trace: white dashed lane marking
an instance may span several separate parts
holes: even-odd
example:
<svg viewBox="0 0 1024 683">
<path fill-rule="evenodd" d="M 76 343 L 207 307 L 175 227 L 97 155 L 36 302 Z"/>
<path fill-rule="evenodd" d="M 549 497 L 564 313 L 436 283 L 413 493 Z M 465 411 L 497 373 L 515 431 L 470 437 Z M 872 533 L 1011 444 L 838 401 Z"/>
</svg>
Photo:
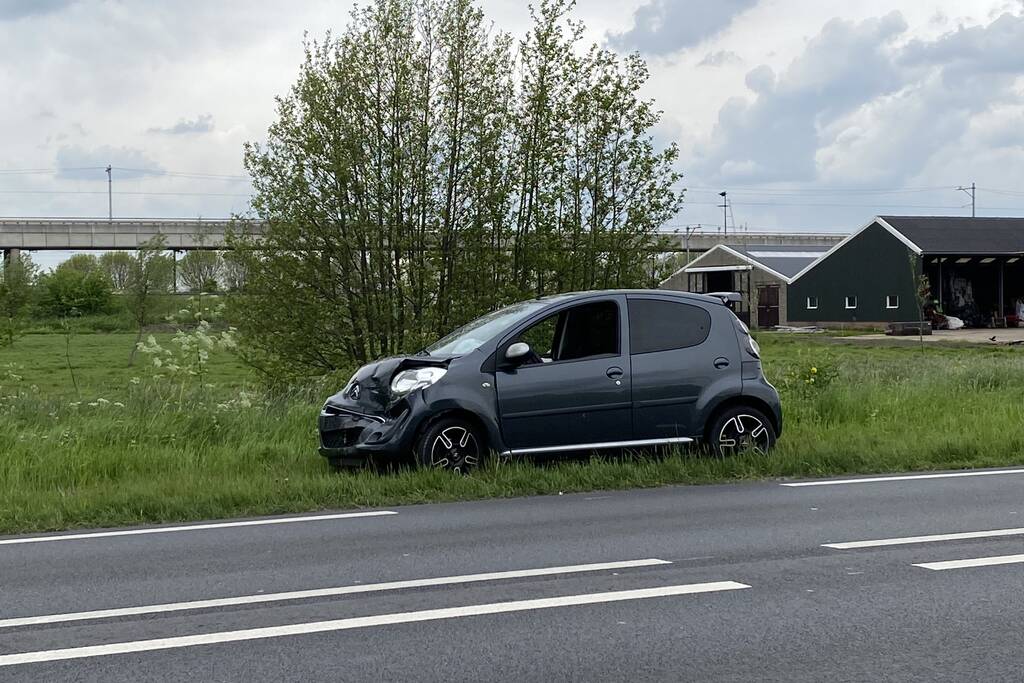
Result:
<svg viewBox="0 0 1024 683">
<path fill-rule="evenodd" d="M 39 536 L 30 536 L 0 539 L 0 545 L 11 545 L 82 540 L 116 537 L 199 531 L 230 528 L 277 525 L 397 515 L 396 511 L 379 511 L 353 512 L 321 515 L 262 519 L 175 526 L 161 526 L 121 530 Z"/>
<path fill-rule="evenodd" d="M 579 573 L 672 564 L 668 560 L 646 559 L 495 572 L 344 586 L 181 602 L 25 617 L 0 619 L 0 628 L 8 628 L 66 622 L 103 619 L 153 614 L 296 600 L 437 586 L 464 584 L 478 582 Z"/>
<path fill-rule="evenodd" d="M 745 589 L 751 586 L 731 580 L 705 583 L 665 586 L 653 588 L 583 594 L 416 611 L 230 631 L 96 645 L 10 654 L 0 656 L 0 667 L 44 662 L 95 657 L 225 643 L 348 630 L 377 626 L 556 608 Z"/>
</svg>

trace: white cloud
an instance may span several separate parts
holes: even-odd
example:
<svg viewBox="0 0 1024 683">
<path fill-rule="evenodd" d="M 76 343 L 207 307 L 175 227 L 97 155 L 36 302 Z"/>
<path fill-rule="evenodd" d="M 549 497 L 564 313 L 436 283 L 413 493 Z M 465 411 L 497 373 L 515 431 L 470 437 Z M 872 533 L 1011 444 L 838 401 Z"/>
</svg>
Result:
<svg viewBox="0 0 1024 683">
<path fill-rule="evenodd" d="M 697 64 L 698 67 L 704 66 L 713 67 L 736 64 L 741 64 L 742 60 L 737 53 L 730 50 L 720 50 L 708 53 Z"/>
<path fill-rule="evenodd" d="M 666 55 L 702 43 L 727 27 L 738 15 L 754 6 L 758 0 L 717 0 L 710 2 L 703 0 L 650 0 L 634 12 L 632 27 L 625 31 L 610 33 L 607 39 L 610 45 L 618 50 L 635 51 L 652 55 Z"/>
<path fill-rule="evenodd" d="M 765 184 L 780 188 L 950 186 L 977 180 L 981 187 L 1024 187 L 1024 54 L 1020 0 L 861 0 L 857 3 L 823 3 L 818 0 L 735 0 L 723 3 L 688 0 L 586 0 L 573 13 L 588 25 L 587 39 L 647 54 L 652 78 L 644 91 L 666 115 L 654 132 L 658 145 L 679 142 L 686 181 L 693 189 L 678 222 L 721 222 L 717 189 L 729 189 L 738 222 L 761 227 L 850 228 L 878 211 L 900 212 L 889 204 L 955 207 L 960 200 L 944 190 L 928 195 L 813 200 L 858 206 L 808 206 L 807 194 L 784 200 L 742 194 Z M 261 139 L 274 114 L 274 96 L 286 91 L 297 74 L 304 30 L 315 37 L 347 23 L 348 5 L 330 0 L 241 0 L 129 3 L 98 0 L 6 0 L 0 3 L 0 85 L 6 99 L 0 110 L 0 169 L 60 169 L 56 174 L 0 175 L 4 215 L 106 215 L 106 174 L 94 167 L 146 168 L 231 175 L 242 173 L 241 148 L 244 141 Z M 245 181 L 115 173 L 115 216 L 222 216 L 247 208 Z M 481 0 L 496 28 L 522 35 L 530 18 L 522 0 Z M 1009 194 L 996 201 L 990 193 L 989 206 L 1013 206 Z"/>
<path fill-rule="evenodd" d="M 159 163 L 147 155 L 144 151 L 135 148 L 104 146 L 88 149 L 75 145 L 59 147 L 56 154 L 57 178 L 81 179 L 84 172 L 93 172 L 98 179 L 99 174 L 94 171 L 103 169 L 109 165 L 115 167 L 119 178 L 139 178 L 158 174 L 163 171 Z"/>
<path fill-rule="evenodd" d="M 0 5 L 0 21 L 13 21 L 57 11 L 70 5 L 76 0 L 1 0 Z"/>
<path fill-rule="evenodd" d="M 175 135 L 208 133 L 214 131 L 214 123 L 212 114 L 201 114 L 194 119 L 188 120 L 183 118 L 173 125 L 164 127 L 151 127 L 147 131 L 153 133 Z"/>
</svg>

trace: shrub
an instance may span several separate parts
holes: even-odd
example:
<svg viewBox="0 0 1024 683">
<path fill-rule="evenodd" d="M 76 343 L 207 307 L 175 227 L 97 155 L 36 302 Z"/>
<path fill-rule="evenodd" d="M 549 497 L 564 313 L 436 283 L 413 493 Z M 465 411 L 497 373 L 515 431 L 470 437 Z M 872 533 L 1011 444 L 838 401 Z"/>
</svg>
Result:
<svg viewBox="0 0 1024 683">
<path fill-rule="evenodd" d="M 112 289 L 110 282 L 104 273 L 98 270 L 86 272 L 72 268 L 60 266 L 53 273 L 41 277 L 42 293 L 40 304 L 42 310 L 51 315 L 66 316 L 75 311 L 84 314 L 102 313 L 108 311 L 111 305 Z"/>
</svg>

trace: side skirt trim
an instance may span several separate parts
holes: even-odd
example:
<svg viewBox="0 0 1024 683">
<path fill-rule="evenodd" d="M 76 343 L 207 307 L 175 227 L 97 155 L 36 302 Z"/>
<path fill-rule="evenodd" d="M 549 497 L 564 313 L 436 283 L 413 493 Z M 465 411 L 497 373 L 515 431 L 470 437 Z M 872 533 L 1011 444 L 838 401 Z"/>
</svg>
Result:
<svg viewBox="0 0 1024 683">
<path fill-rule="evenodd" d="M 594 450 L 617 448 L 642 447 L 660 445 L 693 443 L 694 439 L 687 437 L 670 437 L 666 438 L 620 441 L 559 445 L 555 446 L 550 446 L 508 449 L 500 455 L 505 456 L 523 455 L 567 451 Z"/>
</svg>

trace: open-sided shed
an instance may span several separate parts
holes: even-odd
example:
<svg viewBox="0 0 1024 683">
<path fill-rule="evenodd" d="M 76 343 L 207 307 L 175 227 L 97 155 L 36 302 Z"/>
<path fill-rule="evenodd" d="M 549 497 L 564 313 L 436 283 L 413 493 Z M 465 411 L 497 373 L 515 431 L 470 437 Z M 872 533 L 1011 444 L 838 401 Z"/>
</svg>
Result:
<svg viewBox="0 0 1024 683">
<path fill-rule="evenodd" d="M 827 251 L 825 246 L 806 246 L 750 245 L 744 246 L 719 244 L 668 277 L 660 284 L 660 288 L 701 293 L 729 291 L 741 293 L 742 299 L 734 309 L 739 317 L 753 327 L 770 327 L 788 324 L 787 287 L 795 275 Z"/>
</svg>

